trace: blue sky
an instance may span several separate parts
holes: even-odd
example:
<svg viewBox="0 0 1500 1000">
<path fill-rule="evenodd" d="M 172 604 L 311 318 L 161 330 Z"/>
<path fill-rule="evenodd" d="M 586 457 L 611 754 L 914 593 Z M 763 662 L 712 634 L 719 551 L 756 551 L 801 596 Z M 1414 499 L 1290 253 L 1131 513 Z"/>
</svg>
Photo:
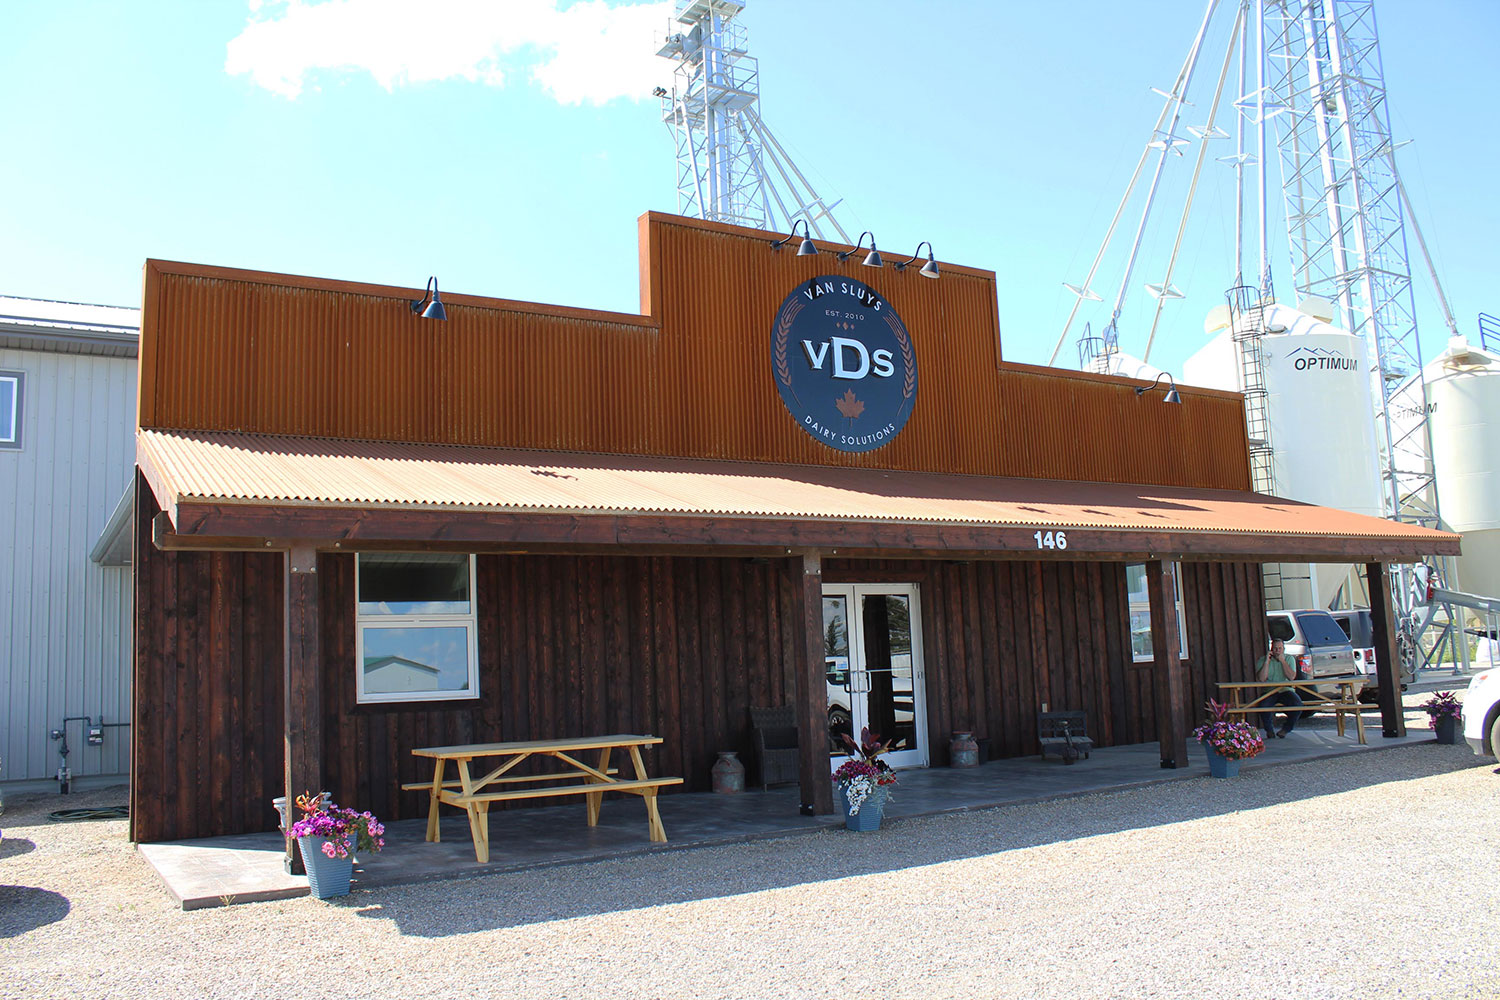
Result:
<svg viewBox="0 0 1500 1000">
<path fill-rule="evenodd" d="M 7 55 L 0 68 L 10 139 L 0 172 L 0 294 L 135 305 L 143 259 L 155 257 L 417 286 L 435 272 L 446 290 L 628 311 L 639 305 L 635 218 L 647 209 L 676 210 L 672 145 L 648 86 L 669 71 L 641 27 L 654 13 L 548 0 L 337 0 L 327 3 L 21 1 L 4 6 Z M 940 259 L 995 269 L 1007 358 L 1045 362 L 1072 302 L 1060 283 L 1081 281 L 1162 102 L 1148 88 L 1170 86 L 1204 11 L 1199 0 L 1071 3 L 748 0 L 743 18 L 761 67 L 763 114 L 852 232 L 871 228 L 891 256 L 930 239 Z M 1490 48 L 1500 33 L 1500 4 L 1483 0 L 1380 0 L 1378 10 L 1394 133 L 1411 141 L 1400 161 L 1462 330 L 1471 333 L 1477 311 L 1500 312 L 1496 243 L 1500 217 L 1491 176 L 1500 154 Z M 1232 171 L 1210 161 L 1175 282 L 1189 297 L 1171 305 L 1152 362 L 1173 369 L 1202 342 L 1202 318 L 1232 279 Z M 1121 329 L 1124 349 L 1140 353 L 1150 304 L 1140 285 L 1159 279 L 1192 158 L 1174 160 Z M 1416 293 L 1427 357 L 1447 337 L 1424 275 Z M 1094 284 L 1109 299 L 1124 261 L 1121 242 Z M 1224 43 L 1217 33 L 1200 74 L 1214 76 Z M 1289 269 L 1276 243 L 1275 272 Z"/>
</svg>

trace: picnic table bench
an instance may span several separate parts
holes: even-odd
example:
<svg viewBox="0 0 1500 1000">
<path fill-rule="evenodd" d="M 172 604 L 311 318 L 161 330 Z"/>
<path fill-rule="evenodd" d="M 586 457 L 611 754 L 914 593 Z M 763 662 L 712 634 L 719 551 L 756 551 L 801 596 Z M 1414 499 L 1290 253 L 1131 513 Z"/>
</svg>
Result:
<svg viewBox="0 0 1500 1000">
<path fill-rule="evenodd" d="M 1366 745 L 1362 711 L 1379 711 L 1379 705 L 1359 702 L 1358 694 L 1368 680 L 1364 676 L 1312 678 L 1284 681 L 1219 682 L 1218 688 L 1229 695 L 1229 714 L 1246 716 L 1254 725 L 1259 723 L 1247 717 L 1268 711 L 1281 712 L 1301 712 L 1330 711 L 1335 714 L 1338 735 L 1345 736 L 1345 714 L 1354 715 L 1359 744 Z M 1292 689 L 1302 700 L 1302 707 L 1267 704 L 1266 699 L 1282 689 Z M 1325 693 L 1318 688 L 1336 685 L 1338 689 L 1335 693 Z"/>
<path fill-rule="evenodd" d="M 667 840 L 657 807 L 657 793 L 661 787 L 682 784 L 682 777 L 648 777 L 641 750 L 663 742 L 662 737 L 624 734 L 586 738 L 495 743 L 413 749 L 413 755 L 434 760 L 433 781 L 402 784 L 402 789 L 430 792 L 426 841 L 440 842 L 439 809 L 441 803 L 465 809 L 479 863 L 489 861 L 488 809 L 493 802 L 582 794 L 585 798 L 587 826 L 596 826 L 605 793 L 611 791 L 640 795 L 646 802 L 649 840 L 662 843 Z M 565 769 L 541 774 L 511 774 L 518 765 L 533 757 L 547 757 L 562 763 Z M 621 780 L 610 759 L 616 749 L 628 753 L 635 777 Z M 477 760 L 496 764 L 489 772 L 476 774 L 470 765 Z M 592 750 L 599 754 L 593 766 L 579 759 Z M 455 763 L 456 779 L 448 779 L 445 773 L 449 761 Z M 542 787 L 516 787 L 539 783 Z"/>
</svg>

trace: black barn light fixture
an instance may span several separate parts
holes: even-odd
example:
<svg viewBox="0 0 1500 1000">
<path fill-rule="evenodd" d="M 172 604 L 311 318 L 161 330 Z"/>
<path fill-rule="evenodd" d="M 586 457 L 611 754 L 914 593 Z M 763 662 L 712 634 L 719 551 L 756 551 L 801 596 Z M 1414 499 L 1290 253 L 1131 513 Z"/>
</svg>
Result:
<svg viewBox="0 0 1500 1000">
<path fill-rule="evenodd" d="M 862 248 L 863 241 L 866 236 L 870 236 L 871 242 L 870 252 L 863 261 L 863 266 L 879 268 L 883 267 L 883 261 L 878 251 L 873 233 L 868 230 L 860 234 L 859 240 L 853 249 L 846 251 L 841 251 L 836 254 L 840 262 L 845 262 Z"/>
<path fill-rule="evenodd" d="M 798 224 L 803 227 L 803 238 L 795 255 L 800 256 L 806 256 L 817 255 L 818 251 L 811 238 L 809 225 L 805 219 L 798 219 L 793 222 L 790 233 L 783 239 L 769 243 L 772 251 L 778 251 L 781 247 L 795 238 Z"/>
<path fill-rule="evenodd" d="M 412 312 L 418 314 L 425 319 L 447 320 L 446 310 L 441 300 L 436 277 L 432 276 L 428 281 L 424 295 L 421 299 L 409 301 L 409 306 Z"/>
<path fill-rule="evenodd" d="M 896 262 L 894 266 L 897 271 L 904 271 L 906 267 L 918 260 L 923 246 L 928 247 L 927 261 L 918 272 L 925 277 L 935 279 L 939 277 L 939 270 L 934 258 L 932 247 L 929 241 L 919 243 L 912 257 L 906 261 Z"/>
<path fill-rule="evenodd" d="M 1163 403 L 1181 404 L 1182 401 L 1175 385 L 1175 380 L 1168 372 L 1161 372 L 1149 386 L 1141 386 L 1134 389 L 1135 393 L 1139 398 L 1149 391 L 1159 387 L 1162 379 L 1167 378 L 1169 385 L 1163 399 Z"/>
<path fill-rule="evenodd" d="M 793 221 L 789 235 L 768 244 L 772 251 L 776 252 L 797 237 L 799 225 L 802 236 L 796 256 L 815 256 L 820 252 L 813 242 L 808 221 L 804 218 Z M 878 250 L 873 231 L 863 231 L 853 249 L 834 252 L 840 263 L 847 263 L 849 259 L 861 251 L 866 237 L 870 238 L 870 247 L 862 262 L 865 267 L 883 268 L 883 260 Z M 910 260 L 894 262 L 894 269 L 902 271 L 922 258 L 922 248 L 926 246 L 926 261 L 918 271 L 924 278 L 937 279 L 940 275 L 931 243 L 925 240 L 918 244 Z"/>
</svg>

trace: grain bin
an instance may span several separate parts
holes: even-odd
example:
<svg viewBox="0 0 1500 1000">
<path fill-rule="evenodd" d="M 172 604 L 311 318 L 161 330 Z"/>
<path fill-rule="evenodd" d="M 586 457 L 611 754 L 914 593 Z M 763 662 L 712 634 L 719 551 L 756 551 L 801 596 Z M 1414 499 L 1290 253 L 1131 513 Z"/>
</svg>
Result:
<svg viewBox="0 0 1500 1000">
<path fill-rule="evenodd" d="M 1463 556 L 1457 560 L 1457 589 L 1484 595 L 1500 595 L 1500 354 L 1469 344 L 1464 337 L 1453 337 L 1446 351 L 1424 369 L 1430 418 L 1434 462 L 1444 526 L 1463 534 Z"/>
<path fill-rule="evenodd" d="M 1380 464 L 1368 353 L 1361 338 L 1299 310 L 1275 303 L 1266 309 L 1266 333 L 1261 340 L 1275 492 L 1279 496 L 1376 516 L 1384 516 Z M 1227 317 L 1211 314 L 1204 330 L 1214 336 L 1183 364 L 1186 383 L 1242 391 L 1240 351 L 1223 323 Z M 1284 607 L 1327 607 L 1351 575 L 1351 566 L 1325 564 L 1284 564 L 1281 571 Z M 1363 593 L 1355 571 L 1353 594 Z"/>
</svg>

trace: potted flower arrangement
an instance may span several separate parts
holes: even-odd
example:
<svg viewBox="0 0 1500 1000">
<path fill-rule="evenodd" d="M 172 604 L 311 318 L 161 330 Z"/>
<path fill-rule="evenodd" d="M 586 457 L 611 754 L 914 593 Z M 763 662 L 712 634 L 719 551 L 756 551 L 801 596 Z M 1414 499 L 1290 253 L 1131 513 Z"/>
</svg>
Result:
<svg viewBox="0 0 1500 1000">
<path fill-rule="evenodd" d="M 845 816 L 846 829 L 857 831 L 871 831 L 879 828 L 885 803 L 897 779 L 893 769 L 878 757 L 889 749 L 889 741 L 883 743 L 865 727 L 857 744 L 848 733 L 842 736 L 850 756 L 832 775 Z"/>
<path fill-rule="evenodd" d="M 297 797 L 296 806 L 305 814 L 292 825 L 288 833 L 297 839 L 313 895 L 320 899 L 349 894 L 354 854 L 378 852 L 384 847 L 384 827 L 369 811 L 361 812 L 334 804 L 326 792 L 315 795 L 304 794 Z"/>
<path fill-rule="evenodd" d="M 1255 756 L 1264 751 L 1264 742 L 1259 729 L 1245 721 L 1228 719 L 1228 704 L 1211 699 L 1206 703 L 1211 719 L 1194 730 L 1194 736 L 1205 748 L 1208 758 L 1211 776 L 1218 778 L 1234 777 L 1238 774 L 1241 761 Z"/>
<path fill-rule="evenodd" d="M 1460 702 L 1452 692 L 1442 691 L 1434 694 L 1422 707 L 1428 713 L 1438 744 L 1455 744 L 1457 740 L 1458 728 L 1461 717 L 1462 707 Z"/>
</svg>

